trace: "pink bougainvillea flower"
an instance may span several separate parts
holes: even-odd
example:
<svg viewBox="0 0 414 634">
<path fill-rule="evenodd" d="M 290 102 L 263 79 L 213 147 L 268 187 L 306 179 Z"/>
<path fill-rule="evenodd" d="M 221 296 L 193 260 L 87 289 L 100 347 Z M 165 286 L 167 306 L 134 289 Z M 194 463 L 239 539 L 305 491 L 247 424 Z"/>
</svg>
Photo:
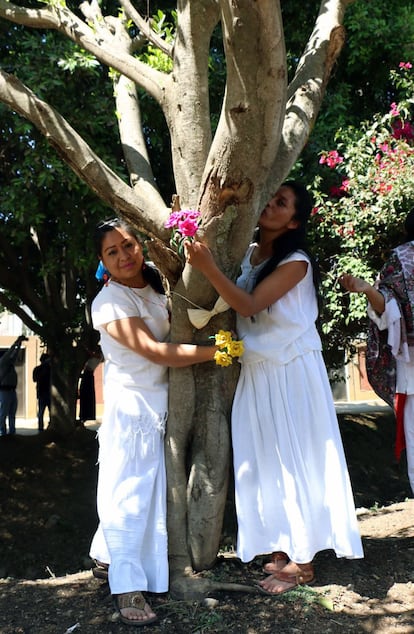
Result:
<svg viewBox="0 0 414 634">
<path fill-rule="evenodd" d="M 381 181 L 377 184 L 379 185 L 372 187 L 373 191 L 382 195 L 384 195 L 392 191 L 392 185 Z"/>
<path fill-rule="evenodd" d="M 396 103 L 394 102 L 392 103 L 391 104 L 390 111 L 390 115 L 393 116 L 399 116 L 400 114 L 400 110 L 399 112 L 398 107 Z"/>
<path fill-rule="evenodd" d="M 409 141 L 414 139 L 414 129 L 413 125 L 409 122 L 402 123 L 402 120 L 397 120 L 392 124 L 393 134 L 394 139 L 405 139 Z"/>
<path fill-rule="evenodd" d="M 344 195 L 340 187 L 335 185 L 336 186 L 332 186 L 329 191 L 330 195 L 335 198 L 339 198 Z"/>
<path fill-rule="evenodd" d="M 337 150 L 333 150 L 326 153 L 328 154 L 323 154 L 320 158 L 319 163 L 322 164 L 326 164 L 328 167 L 333 168 L 344 161 L 344 158 L 339 154 Z"/>
<path fill-rule="evenodd" d="M 348 191 L 350 180 L 348 179 L 343 179 L 340 185 L 338 186 L 336 185 L 331 187 L 329 191 L 330 195 L 334 198 L 340 198 L 346 195 Z"/>
<path fill-rule="evenodd" d="M 409 62 L 401 62 L 400 61 L 399 66 L 400 69 L 409 70 L 412 68 L 412 64 Z"/>
</svg>

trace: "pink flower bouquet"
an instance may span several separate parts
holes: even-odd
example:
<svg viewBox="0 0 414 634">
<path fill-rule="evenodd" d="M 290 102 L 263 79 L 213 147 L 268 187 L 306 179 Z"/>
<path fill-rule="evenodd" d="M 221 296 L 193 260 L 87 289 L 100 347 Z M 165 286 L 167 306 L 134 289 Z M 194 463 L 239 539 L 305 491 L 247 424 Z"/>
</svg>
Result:
<svg viewBox="0 0 414 634">
<path fill-rule="evenodd" d="M 170 244 L 176 248 L 179 254 L 183 254 L 183 244 L 185 240 L 192 240 L 194 237 L 199 227 L 200 217 L 200 212 L 196 210 L 181 210 L 179 211 L 175 211 L 171 213 L 168 220 L 165 224 L 165 227 L 172 229 L 172 233 L 170 241 Z"/>
</svg>

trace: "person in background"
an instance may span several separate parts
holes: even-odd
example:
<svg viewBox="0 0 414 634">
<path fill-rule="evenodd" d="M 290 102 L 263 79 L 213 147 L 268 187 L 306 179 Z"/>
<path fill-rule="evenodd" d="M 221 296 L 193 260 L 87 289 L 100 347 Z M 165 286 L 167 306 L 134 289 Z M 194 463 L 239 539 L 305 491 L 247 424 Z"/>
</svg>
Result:
<svg viewBox="0 0 414 634">
<path fill-rule="evenodd" d="M 405 447 L 410 485 L 414 494 L 414 208 L 406 216 L 404 227 L 406 236 L 403 243 L 395 248 L 381 270 L 374 285 L 361 278 L 345 273 L 338 280 L 348 292 L 364 294 L 368 301 L 369 328 L 367 341 L 366 366 L 368 379 L 375 392 L 394 409 L 396 416 L 396 430 L 395 455 L 398 461 Z"/>
<path fill-rule="evenodd" d="M 102 360 L 101 354 L 97 355 L 92 355 L 85 364 L 81 374 L 79 388 L 79 420 L 82 426 L 88 420 L 96 421 L 96 403 L 95 384 L 94 371 Z"/>
<path fill-rule="evenodd" d="M 306 225 L 312 209 L 311 198 L 303 184 L 288 180 L 275 193 L 260 215 L 256 239 L 249 247 L 242 263 L 240 276 L 235 284 L 221 272 L 207 246 L 198 241 L 185 244 L 188 262 L 204 274 L 219 294 L 237 313 L 237 332 L 244 345 L 240 374 L 232 408 L 232 437 L 234 461 L 236 508 L 238 525 L 237 554 L 244 563 L 258 555 L 272 553 L 264 569 L 267 575 L 258 585 L 265 593 L 276 595 L 314 581 L 313 558 L 317 552 L 331 548 L 338 557 L 361 558 L 363 553 L 349 477 L 330 386 L 321 351 L 321 341 L 317 330 L 318 300 L 316 266 L 306 244 Z"/>
<path fill-rule="evenodd" d="M 36 390 L 38 409 L 37 408 L 38 428 L 39 432 L 44 430 L 44 414 L 47 407 L 50 420 L 51 388 L 51 371 L 50 356 L 46 353 L 42 353 L 40 357 L 40 364 L 36 366 L 33 370 L 32 376 L 33 380 L 36 384 Z"/>
<path fill-rule="evenodd" d="M 29 339 L 23 335 L 20 335 L 8 350 L 0 357 L 0 436 L 3 437 L 7 435 L 6 419 L 8 419 L 8 435 L 12 435 L 16 434 L 15 423 L 18 402 L 16 390 L 18 380 L 15 365 L 22 342 Z"/>
<path fill-rule="evenodd" d="M 164 448 L 164 438 L 168 409 L 168 367 L 184 367 L 213 360 L 217 347 L 167 342 L 170 328 L 167 301 L 158 271 L 144 260 L 143 251 L 137 234 L 131 226 L 116 218 L 99 224 L 96 233 L 96 249 L 103 266 L 106 282 L 92 303 L 92 324 L 100 332 L 100 343 L 105 361 L 104 376 L 104 415 L 99 431 L 99 468 L 97 498 L 99 525 L 89 552 L 103 573 L 107 568 L 109 585 L 122 621 L 129 625 L 141 626 L 154 622 L 157 617 L 142 594 L 143 590 L 162 594 L 167 591 L 169 579 L 166 522 L 166 482 Z"/>
</svg>

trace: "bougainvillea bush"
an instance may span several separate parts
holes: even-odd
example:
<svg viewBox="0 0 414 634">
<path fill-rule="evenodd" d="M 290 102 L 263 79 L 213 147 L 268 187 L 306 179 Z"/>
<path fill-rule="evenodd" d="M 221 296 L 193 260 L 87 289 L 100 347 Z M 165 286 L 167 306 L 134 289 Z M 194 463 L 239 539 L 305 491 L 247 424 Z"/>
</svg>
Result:
<svg viewBox="0 0 414 634">
<path fill-rule="evenodd" d="M 343 362 L 343 350 L 352 350 L 352 342 L 365 335 L 367 322 L 365 296 L 345 293 L 337 280 L 341 273 L 348 272 L 373 282 L 391 249 L 404 240 L 403 224 L 406 214 L 414 205 L 414 77 L 411 62 L 402 62 L 391 74 L 400 101 L 390 103 L 389 111 L 361 124 L 359 128 L 354 127 L 337 131 L 335 147 L 321 153 L 319 160 L 321 167 L 320 173 L 313 183 L 313 191 L 316 201 L 311 224 L 311 239 L 321 267 L 323 308 L 321 324 L 328 364 L 332 367 Z"/>
</svg>

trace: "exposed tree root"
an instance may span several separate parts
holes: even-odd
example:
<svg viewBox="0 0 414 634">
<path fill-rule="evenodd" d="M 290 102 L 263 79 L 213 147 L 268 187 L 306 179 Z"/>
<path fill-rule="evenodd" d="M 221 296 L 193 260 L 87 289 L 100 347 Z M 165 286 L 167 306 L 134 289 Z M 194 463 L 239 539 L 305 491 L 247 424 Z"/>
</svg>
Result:
<svg viewBox="0 0 414 634">
<path fill-rule="evenodd" d="M 201 578 L 194 575 L 190 577 L 178 576 L 172 579 L 170 583 L 170 595 L 177 600 L 200 600 L 205 598 L 214 592 L 228 592 L 259 593 L 258 588 L 252 585 L 248 585 L 235 583 L 221 582 L 210 579 Z"/>
</svg>

